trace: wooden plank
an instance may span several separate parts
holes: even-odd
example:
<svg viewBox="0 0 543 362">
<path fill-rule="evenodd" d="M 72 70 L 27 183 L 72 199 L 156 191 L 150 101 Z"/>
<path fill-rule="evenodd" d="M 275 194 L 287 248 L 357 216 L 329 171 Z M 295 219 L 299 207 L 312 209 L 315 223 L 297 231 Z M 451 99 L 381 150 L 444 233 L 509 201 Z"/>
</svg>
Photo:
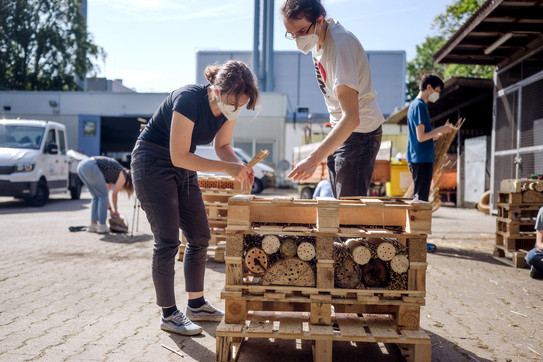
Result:
<svg viewBox="0 0 543 362">
<path fill-rule="evenodd" d="M 373 315 L 369 316 L 365 316 L 365 320 L 372 336 L 377 340 L 391 338 L 397 338 L 398 334 L 394 328 L 393 322 L 389 319 L 382 316 Z"/>
<path fill-rule="evenodd" d="M 339 326 L 340 330 L 341 337 L 348 338 L 353 338 L 368 337 L 363 325 L 363 320 L 355 314 L 346 314 L 340 313 L 336 315 L 336 319 Z"/>
<path fill-rule="evenodd" d="M 424 330 L 420 329 L 401 329 L 400 332 L 405 338 L 405 342 L 407 343 L 430 342 L 430 338 Z"/>
<path fill-rule="evenodd" d="M 249 325 L 246 330 L 246 334 L 272 334 L 274 322 L 275 314 L 274 312 L 255 312 L 252 317 Z"/>
<path fill-rule="evenodd" d="M 288 335 L 297 335 L 295 336 L 301 335 L 303 326 L 302 325 L 303 320 L 299 317 L 295 317 L 287 315 L 281 315 L 280 319 L 279 329 L 278 333 L 280 337 Z"/>
</svg>

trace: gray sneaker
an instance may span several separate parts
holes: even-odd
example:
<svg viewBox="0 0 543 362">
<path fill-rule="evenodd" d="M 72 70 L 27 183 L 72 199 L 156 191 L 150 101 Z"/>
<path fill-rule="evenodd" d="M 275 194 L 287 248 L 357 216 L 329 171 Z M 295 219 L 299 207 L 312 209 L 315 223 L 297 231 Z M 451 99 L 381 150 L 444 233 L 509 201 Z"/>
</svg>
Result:
<svg viewBox="0 0 543 362">
<path fill-rule="evenodd" d="M 191 320 L 198 321 L 221 321 L 226 313 L 218 309 L 213 306 L 207 301 L 204 305 L 198 308 L 192 308 L 187 306 L 186 310 L 186 314 Z"/>
<path fill-rule="evenodd" d="M 170 332 L 182 335 L 196 335 L 202 333 L 202 327 L 195 324 L 190 320 L 181 312 L 177 309 L 171 316 L 165 318 L 161 316 L 161 321 L 160 325 L 161 329 Z"/>
</svg>

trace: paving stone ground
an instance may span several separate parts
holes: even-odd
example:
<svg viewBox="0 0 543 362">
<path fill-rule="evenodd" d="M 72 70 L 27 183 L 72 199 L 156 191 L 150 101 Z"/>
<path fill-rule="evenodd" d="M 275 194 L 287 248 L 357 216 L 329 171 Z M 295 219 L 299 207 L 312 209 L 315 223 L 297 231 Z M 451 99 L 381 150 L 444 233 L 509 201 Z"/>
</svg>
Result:
<svg viewBox="0 0 543 362">
<path fill-rule="evenodd" d="M 29 360 L 54 361 L 215 361 L 215 323 L 203 323 L 204 334 L 193 337 L 183 337 L 161 331 L 158 327 L 160 310 L 155 305 L 150 265 L 153 243 L 150 229 L 142 211 L 134 234 L 117 234 L 101 235 L 83 232 L 68 232 L 68 226 L 86 225 L 90 218 L 90 194 L 83 192 L 81 200 L 71 200 L 66 196 L 54 196 L 50 203 L 40 208 L 26 206 L 22 201 L 0 197 L 0 361 L 18 361 Z M 421 311 L 421 325 L 432 337 L 432 360 L 438 361 L 543 361 L 543 341 L 539 334 L 543 320 L 543 282 L 530 279 L 527 269 L 515 269 L 492 258 L 495 226 L 495 217 L 482 214 L 476 210 L 442 207 L 434 214 L 431 240 L 437 244 L 437 252 L 428 255 L 426 304 Z M 243 346 L 240 361 L 311 361 L 311 347 L 309 342 L 248 340 Z M 398 348 L 394 345 L 340 343 L 334 345 L 334 360 L 352 360 L 354 356 L 364 356 L 369 361 L 402 361 Z M 209 259 L 206 272 L 206 298 L 219 308 L 225 305 L 219 296 L 224 284 L 224 265 Z M 179 306 L 185 307 L 186 299 L 181 262 L 177 262 L 176 284 Z M 132 227 L 134 201 L 121 197 L 120 208 Z M 162 344 L 182 352 L 184 359 L 162 348 Z M 285 192 L 281 190 L 267 190 L 269 194 Z"/>
</svg>

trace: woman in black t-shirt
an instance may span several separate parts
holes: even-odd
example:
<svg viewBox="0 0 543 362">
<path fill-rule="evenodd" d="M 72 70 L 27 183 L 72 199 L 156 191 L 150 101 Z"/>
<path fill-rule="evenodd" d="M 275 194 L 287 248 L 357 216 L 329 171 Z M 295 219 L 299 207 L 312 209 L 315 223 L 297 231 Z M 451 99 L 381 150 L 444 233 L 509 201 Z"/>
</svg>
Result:
<svg viewBox="0 0 543 362">
<path fill-rule="evenodd" d="M 202 328 L 191 321 L 220 321 L 225 314 L 205 301 L 203 293 L 205 266 L 210 236 L 209 226 L 202 196 L 198 183 L 196 171 L 221 172 L 251 184 L 254 180 L 254 172 L 236 157 L 230 144 L 235 122 L 243 106 L 254 111 L 259 95 L 254 75 L 245 63 L 238 61 L 230 61 L 220 66 L 208 66 L 205 71 L 209 85 L 188 85 L 174 91 L 164 100 L 140 135 L 132 154 L 131 170 L 136 193 L 153 231 L 155 243 L 153 255 L 152 272 L 158 304 L 162 308 L 161 329 L 184 335 L 201 334 Z M 177 309 L 174 288 L 174 274 L 175 258 L 178 252 L 180 227 L 187 240 L 184 261 L 185 288 L 189 297 L 186 315 Z M 208 144 L 212 142 L 220 161 L 205 159 L 194 154 L 197 145 Z"/>
</svg>

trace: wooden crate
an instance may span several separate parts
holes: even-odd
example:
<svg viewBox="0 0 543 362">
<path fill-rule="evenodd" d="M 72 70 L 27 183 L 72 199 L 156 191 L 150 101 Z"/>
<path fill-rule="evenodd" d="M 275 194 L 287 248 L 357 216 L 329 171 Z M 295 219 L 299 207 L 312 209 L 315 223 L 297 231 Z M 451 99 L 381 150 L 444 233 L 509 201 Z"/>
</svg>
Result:
<svg viewBox="0 0 543 362">
<path fill-rule="evenodd" d="M 333 342 L 338 341 L 352 341 L 370 343 L 394 343 L 398 344 L 406 360 L 420 362 L 431 361 L 431 343 L 430 338 L 423 329 L 403 329 L 396 325 L 388 316 L 367 314 L 360 316 L 356 314 L 334 314 L 330 324 L 322 325 L 315 325 L 310 323 L 310 317 L 308 313 L 299 312 L 295 313 L 287 312 L 276 313 L 272 312 L 255 312 L 250 314 L 244 323 L 236 324 L 227 324 L 224 319 L 217 328 L 216 361 L 234 361 L 238 356 L 239 348 L 245 338 L 284 339 L 290 340 L 296 339 L 313 341 L 313 360 L 332 362 Z M 359 358 L 353 356 L 353 360 L 359 360 Z"/>
<path fill-rule="evenodd" d="M 207 214 L 211 235 L 208 251 L 213 255 L 215 262 L 224 262 L 225 254 L 226 236 L 225 229 L 227 225 L 228 205 L 228 199 L 233 196 L 240 194 L 250 194 L 250 187 L 241 182 L 229 176 L 215 176 L 199 175 L 198 180 Z M 182 261 L 184 256 L 184 252 L 186 247 L 186 240 L 182 236 L 178 259 Z"/>
<path fill-rule="evenodd" d="M 226 323 L 244 323 L 250 310 L 263 311 L 309 311 L 312 324 L 330 324 L 332 305 L 338 313 L 373 313 L 390 314 L 398 325 L 404 328 L 418 329 L 420 322 L 420 307 L 424 304 L 426 268 L 426 239 L 431 227 L 431 207 L 429 203 L 414 203 L 410 200 L 381 198 L 355 198 L 338 201 L 330 198 L 320 198 L 316 200 L 295 200 L 288 198 L 261 198 L 240 195 L 229 199 L 226 254 L 226 284 L 221 296 L 225 299 L 226 311 Z M 393 238 L 408 249 L 409 268 L 406 273 L 405 288 L 398 290 L 382 288 L 360 289 L 341 289 L 334 286 L 333 242 L 336 237 L 347 238 Z M 315 284 L 308 286 L 259 285 L 252 274 L 248 272 L 243 260 L 248 237 L 275 235 L 313 239 L 317 255 L 312 261 L 315 272 Z"/>
</svg>

